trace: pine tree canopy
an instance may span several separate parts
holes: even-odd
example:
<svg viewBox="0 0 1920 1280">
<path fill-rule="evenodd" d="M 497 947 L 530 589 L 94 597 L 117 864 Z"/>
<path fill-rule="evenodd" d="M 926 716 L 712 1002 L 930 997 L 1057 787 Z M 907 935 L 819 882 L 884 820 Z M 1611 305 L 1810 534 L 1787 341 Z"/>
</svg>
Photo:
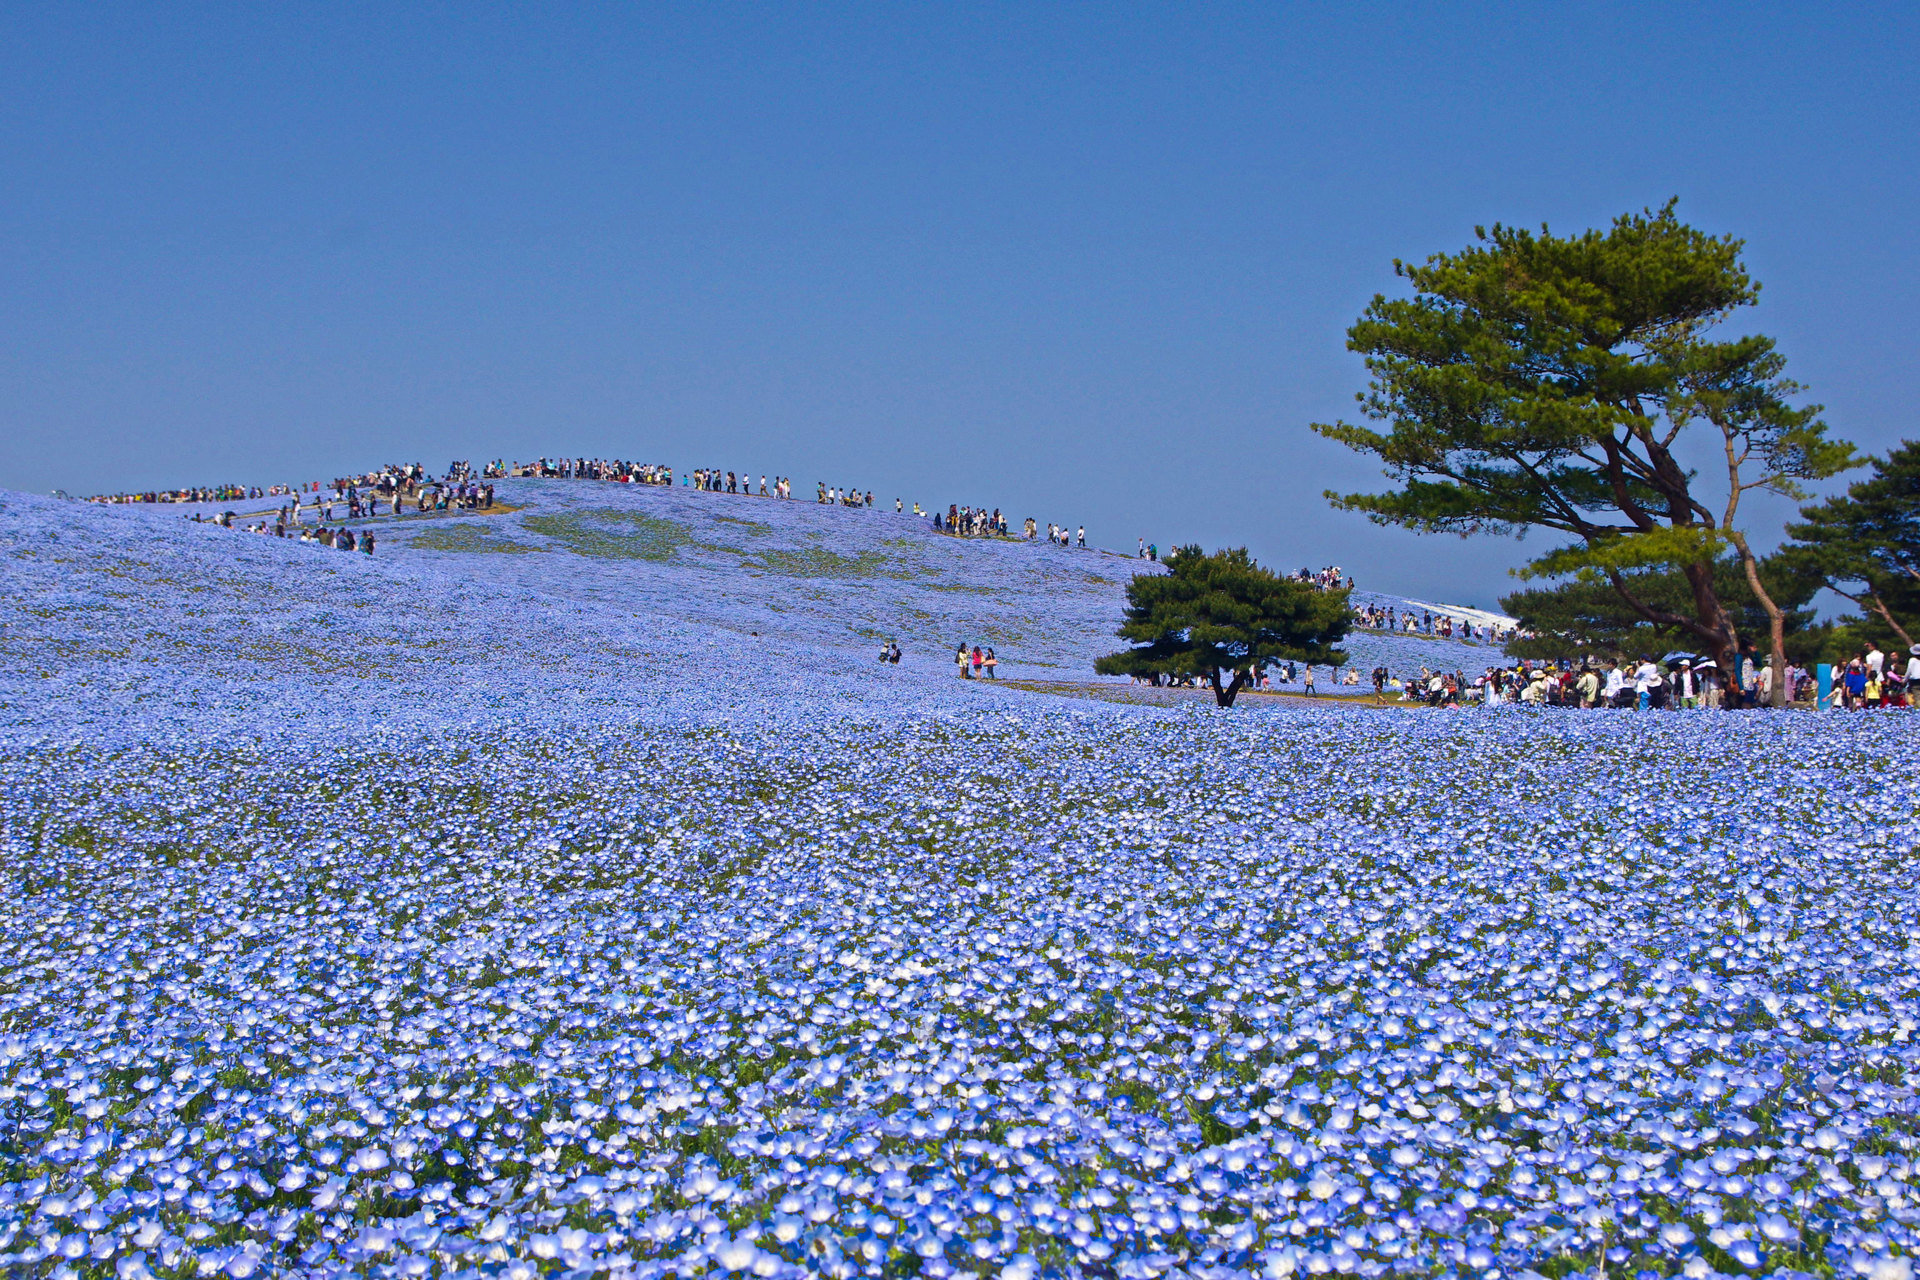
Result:
<svg viewBox="0 0 1920 1280">
<path fill-rule="evenodd" d="M 1847 493 L 1801 510 L 1802 522 L 1788 527 L 1793 542 L 1785 552 L 1812 565 L 1829 587 L 1853 600 L 1871 618 L 1881 621 L 1909 647 L 1920 630 L 1920 442 L 1908 441 L 1874 464 L 1874 474 L 1849 486 Z"/>
</svg>

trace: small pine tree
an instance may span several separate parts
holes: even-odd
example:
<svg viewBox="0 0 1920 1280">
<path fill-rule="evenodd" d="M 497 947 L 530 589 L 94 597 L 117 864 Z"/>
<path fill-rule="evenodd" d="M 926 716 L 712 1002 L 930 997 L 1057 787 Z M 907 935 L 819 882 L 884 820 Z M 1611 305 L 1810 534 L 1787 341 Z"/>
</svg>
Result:
<svg viewBox="0 0 1920 1280">
<path fill-rule="evenodd" d="M 1197 545 L 1178 548 L 1166 561 L 1167 573 L 1135 576 L 1128 588 L 1128 608 L 1118 636 L 1135 643 L 1133 648 L 1098 659 L 1095 670 L 1107 675 L 1204 677 L 1211 683 L 1219 706 L 1230 708 L 1250 673 L 1287 660 L 1335 667 L 1347 657 L 1335 647 L 1347 634 L 1351 621 L 1345 590 L 1326 591 L 1279 576 L 1255 563 L 1243 547 L 1206 554 Z"/>
</svg>

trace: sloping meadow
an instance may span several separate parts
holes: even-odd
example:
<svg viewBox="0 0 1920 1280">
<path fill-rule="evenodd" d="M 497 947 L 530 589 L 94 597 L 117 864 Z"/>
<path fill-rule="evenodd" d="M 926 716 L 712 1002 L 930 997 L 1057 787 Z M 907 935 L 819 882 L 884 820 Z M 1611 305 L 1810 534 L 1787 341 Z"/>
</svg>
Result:
<svg viewBox="0 0 1920 1280">
<path fill-rule="evenodd" d="M 391 735 L 203 737 L 121 733 L 23 743 L 0 759 L 6 897 L 0 900 L 0 1253 L 14 1270 L 97 1275 L 968 1274 L 1427 1275 L 1808 1273 L 1895 1280 L 1913 1248 L 1917 927 L 1912 800 L 1870 783 L 1913 739 L 1896 717 L 1160 712 L 1010 697 L 853 720 L 775 699 L 733 725 L 596 713 Z"/>
<path fill-rule="evenodd" d="M 1032 670 L 1090 679 L 1093 657 L 1113 649 L 1125 584 L 1136 570 L 1160 571 L 1131 558 L 1102 552 L 994 539 L 958 539 L 931 532 L 926 520 L 894 511 L 596 481 L 515 479 L 497 485 L 506 514 L 464 513 L 456 520 L 407 517 L 372 522 L 389 533 L 385 554 L 447 574 L 510 584 L 537 595 L 623 606 L 736 633 L 777 636 L 869 654 L 885 641 L 900 641 L 911 665 L 946 666 L 957 643 L 995 645 L 1008 674 Z"/>
</svg>

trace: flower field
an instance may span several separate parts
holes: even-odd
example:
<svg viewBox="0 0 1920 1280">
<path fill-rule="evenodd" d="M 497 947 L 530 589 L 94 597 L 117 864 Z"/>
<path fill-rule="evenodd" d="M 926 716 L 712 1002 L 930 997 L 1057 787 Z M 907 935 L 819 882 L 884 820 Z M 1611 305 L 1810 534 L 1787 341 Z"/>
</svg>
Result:
<svg viewBox="0 0 1920 1280">
<path fill-rule="evenodd" d="M 1913 1167 L 1920 956 L 1913 797 L 1874 781 L 1913 752 L 1901 717 L 1738 716 L 1123 707 L 983 688 L 825 643 L 845 611 L 872 607 L 849 578 L 811 605 L 787 572 L 710 568 L 747 609 L 806 615 L 796 639 L 632 605 L 613 574 L 654 575 L 689 543 L 632 520 L 486 533 L 568 551 L 363 558 L 4 495 L 0 609 L 0 1268 L 43 1275 L 1206 1275 L 1816 1275 L 1906 1278 L 1920 1220 Z M 562 592 L 520 577 L 565 554 L 590 562 Z M 839 572 L 879 549 L 849 540 L 794 562 Z M 594 555 L 592 539 L 632 534 L 654 554 Z"/>
</svg>

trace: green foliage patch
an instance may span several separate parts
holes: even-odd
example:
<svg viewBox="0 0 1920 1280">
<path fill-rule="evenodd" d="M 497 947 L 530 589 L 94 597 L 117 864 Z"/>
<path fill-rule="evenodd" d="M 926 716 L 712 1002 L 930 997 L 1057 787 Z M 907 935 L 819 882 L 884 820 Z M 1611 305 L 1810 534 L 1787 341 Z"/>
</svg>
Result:
<svg viewBox="0 0 1920 1280">
<path fill-rule="evenodd" d="M 470 522 L 461 522 L 422 529 L 410 536 L 409 545 L 416 549 L 446 552 L 467 552 L 521 554 L 537 551 L 536 547 L 499 537 L 489 525 Z"/>
<path fill-rule="evenodd" d="M 636 559 L 660 562 L 671 559 L 677 549 L 694 541 L 688 529 L 682 523 L 618 509 L 602 508 L 552 515 L 523 517 L 524 528 L 555 541 L 576 554 L 605 559 Z"/>
<path fill-rule="evenodd" d="M 753 567 L 785 576 L 812 578 L 863 578 L 912 576 L 895 560 L 876 552 L 864 552 L 850 558 L 827 549 L 809 548 L 762 551 Z"/>
</svg>

